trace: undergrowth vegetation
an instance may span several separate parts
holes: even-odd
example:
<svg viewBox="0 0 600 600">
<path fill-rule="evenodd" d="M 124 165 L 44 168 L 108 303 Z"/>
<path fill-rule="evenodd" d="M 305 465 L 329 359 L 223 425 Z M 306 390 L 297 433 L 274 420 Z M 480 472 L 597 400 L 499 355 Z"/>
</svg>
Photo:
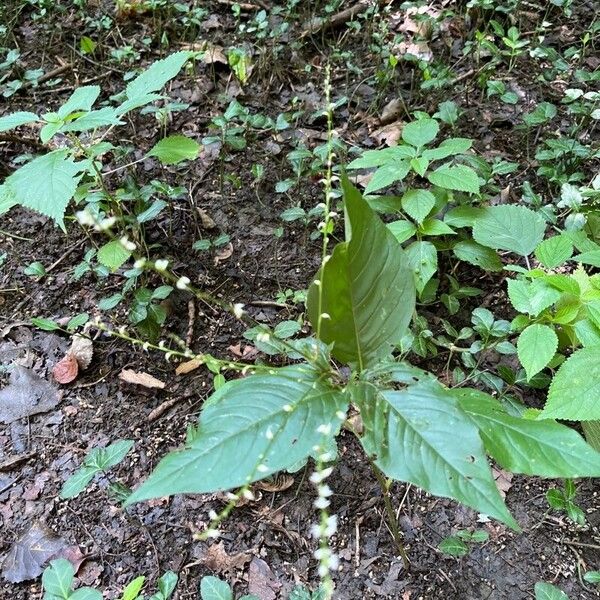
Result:
<svg viewBox="0 0 600 600">
<path fill-rule="evenodd" d="M 383 122 L 397 125 L 363 147 L 339 128 L 338 112 L 352 110 L 353 98 L 335 92 L 342 79 L 365 75 L 342 36 L 328 51 L 318 72 L 323 96 L 312 110 L 304 110 L 295 97 L 279 115 L 245 107 L 243 99 L 227 98 L 199 135 L 174 130 L 172 124 L 189 106 L 170 97 L 170 85 L 192 86 L 199 65 L 225 64 L 240 88 L 271 67 L 277 73 L 301 2 L 245 14 L 244 3 L 232 3 L 231 14 L 243 44 L 224 50 L 197 38 L 209 13 L 195 3 L 117 2 L 116 14 L 151 15 L 164 57 L 138 69 L 142 46 L 114 48 L 104 60 L 126 74 L 120 90 L 107 94 L 100 84 L 78 85 L 62 103 L 49 100 L 41 111 L 20 103 L 19 89 L 37 85 L 43 74 L 20 69 L 18 50 L 7 51 L 0 66 L 2 93 L 17 109 L 0 116 L 0 133 L 11 144 L 26 136 L 35 151 L 20 155 L 0 185 L 0 207 L 9 237 L 11 217 L 30 210 L 49 218 L 40 236 L 57 227 L 65 237 L 83 235 L 89 242 L 69 277 L 111 292 L 99 300 L 95 314 L 81 313 L 62 320 L 38 307 L 35 326 L 79 339 L 115 339 L 177 363 L 181 373 L 205 366 L 212 375 L 212 392 L 203 402 L 196 425 L 188 427 L 183 447 L 164 456 L 133 490 L 113 482 L 110 493 L 130 512 L 135 504 L 179 494 L 227 493 L 224 509 L 212 512 L 196 539 L 216 539 L 234 508 L 254 496 L 254 482 L 308 468 L 316 497 L 312 541 L 318 578 L 317 592 L 296 588 L 290 598 L 333 598 L 339 561 L 331 543 L 338 526 L 327 481 L 335 475 L 339 439 L 355 436 L 383 496 L 389 531 L 407 572 L 411 565 L 390 491 L 395 481 L 409 483 L 430 494 L 453 499 L 520 532 L 520 527 L 500 493 L 491 464 L 507 473 L 566 480 L 565 488 L 548 491 L 549 505 L 583 526 L 586 517 L 575 503 L 575 479 L 600 477 L 600 218 L 600 150 L 594 136 L 600 116 L 599 72 L 587 67 L 586 57 L 594 52 L 599 23 L 593 20 L 582 37 L 564 49 L 544 43 L 554 23 L 570 15 L 570 1 L 550 1 L 530 32 L 519 28 L 519 1 L 472 0 L 453 8 L 405 2 L 402 35 L 389 30 L 393 5 L 375 2 L 340 19 L 347 33 L 366 34 L 375 63 L 366 78 L 373 90 L 372 113 L 382 110 L 390 90 L 409 77 L 411 87 L 385 105 Z M 170 256 L 150 232 L 155 227 L 169 237 L 176 207 L 190 192 L 181 178 L 148 179 L 137 169 L 142 163 L 174 174 L 209 155 L 214 159 L 218 195 L 250 185 L 258 205 L 270 194 L 289 199 L 274 236 L 281 239 L 290 226 L 303 231 L 319 258 L 317 273 L 306 273 L 306 289 L 281 289 L 274 303 L 294 307 L 293 317 L 267 325 L 242 303 L 207 289 L 194 276 L 193 262 L 222 257 L 232 242 L 226 231 L 193 241 L 188 263 Z M 259 358 L 233 360 L 217 351 L 196 352 L 169 330 L 168 300 L 182 292 L 214 311 L 227 314 L 240 325 Z M 511 123 L 520 152 L 489 154 L 463 116 L 468 103 L 447 96 L 465 78 L 473 78 L 472 94 Z M 81 495 L 94 478 L 120 463 L 133 446 L 133 440 L 115 440 L 109 447 L 93 449 L 61 489 L 63 501 Z M 46 569 L 42 581 L 47 599 L 102 598 L 100 591 L 83 587 L 73 592 L 74 567 L 58 558 Z M 261 138 L 292 144 L 279 165 L 284 175 L 273 180 L 269 161 L 250 163 L 235 158 Z M 330 2 L 314 15 L 294 48 L 336 26 L 341 2 Z M 460 531 L 440 543 L 440 552 L 461 557 L 490 537 L 486 531 Z M 435 58 L 430 46 L 459 22 L 466 28 L 461 59 L 450 53 Z M 98 59 L 97 34 L 111 25 L 90 13 L 77 53 Z M 524 64 L 535 65 L 542 101 L 526 100 L 512 74 Z M 202 599 L 234 598 L 228 583 L 206 576 L 197 591 Z M 133 123 L 154 118 L 160 139 L 149 146 L 136 135 Z M 177 576 L 168 571 L 149 600 L 167 600 L 176 588 Z M 324 131 L 314 144 L 289 134 L 302 120 Z M 39 21 L 67 9 L 37 0 L 28 3 Z M 145 579 L 139 576 L 123 590 L 122 600 L 139 598 Z M 48 274 L 40 256 L 24 273 L 41 282 Z M 534 590 L 538 598 L 563 597 L 549 584 L 539 583 Z M 174 27 L 187 49 L 170 51 Z M 302 196 L 310 183 L 322 194 L 315 202 Z M 473 68 L 464 76 L 454 71 L 467 57 Z"/>
</svg>

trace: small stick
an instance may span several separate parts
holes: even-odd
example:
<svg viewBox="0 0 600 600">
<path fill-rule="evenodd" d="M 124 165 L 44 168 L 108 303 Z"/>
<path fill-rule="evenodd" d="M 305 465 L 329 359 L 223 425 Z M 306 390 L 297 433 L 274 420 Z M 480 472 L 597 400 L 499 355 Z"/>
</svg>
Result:
<svg viewBox="0 0 600 600">
<path fill-rule="evenodd" d="M 196 308 L 195 299 L 193 298 L 188 301 L 188 327 L 186 337 L 186 347 L 190 348 L 193 342 L 194 334 L 194 330 L 196 315 Z"/>
<path fill-rule="evenodd" d="M 177 396 L 172 398 L 161 403 L 161 404 L 151 411 L 147 418 L 147 422 L 153 422 L 161 416 L 170 408 L 176 404 L 184 398 Z"/>
<path fill-rule="evenodd" d="M 335 14 L 328 18 L 317 17 L 309 21 L 301 35 L 303 37 L 340 26 L 362 12 L 369 8 L 372 3 L 365 0 L 360 0 L 358 3 L 346 9 Z"/>
</svg>

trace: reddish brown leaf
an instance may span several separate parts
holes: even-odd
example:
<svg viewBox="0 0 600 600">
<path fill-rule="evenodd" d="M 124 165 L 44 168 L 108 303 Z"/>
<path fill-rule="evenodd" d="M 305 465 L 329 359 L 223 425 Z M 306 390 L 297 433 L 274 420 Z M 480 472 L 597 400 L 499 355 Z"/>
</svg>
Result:
<svg viewBox="0 0 600 600">
<path fill-rule="evenodd" d="M 53 377 L 59 384 L 66 384 L 72 382 L 78 377 L 79 367 L 76 357 L 69 352 L 56 364 L 52 372 Z"/>
</svg>

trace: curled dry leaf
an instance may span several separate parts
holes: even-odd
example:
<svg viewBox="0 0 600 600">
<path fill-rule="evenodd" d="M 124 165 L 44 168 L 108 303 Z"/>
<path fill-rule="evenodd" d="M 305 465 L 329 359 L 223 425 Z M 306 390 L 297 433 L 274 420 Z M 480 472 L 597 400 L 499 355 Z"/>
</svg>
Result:
<svg viewBox="0 0 600 600">
<path fill-rule="evenodd" d="M 124 368 L 119 375 L 119 378 L 124 382 L 136 385 L 140 385 L 147 388 L 153 388 L 164 389 L 165 383 L 149 374 L 144 372 L 138 372 Z"/>
<path fill-rule="evenodd" d="M 511 489 L 512 485 L 513 474 L 504 470 L 493 467 L 492 471 L 494 479 L 501 495 L 503 499 L 506 497 L 506 493 Z"/>
<path fill-rule="evenodd" d="M 84 370 L 88 368 L 91 362 L 93 355 L 93 343 L 91 339 L 82 335 L 76 334 L 73 338 L 69 353 L 75 357 L 80 369 Z"/>
<path fill-rule="evenodd" d="M 75 356 L 68 352 L 54 367 L 52 373 L 54 380 L 61 384 L 67 384 L 73 381 L 77 378 L 79 370 L 78 362 Z"/>
<path fill-rule="evenodd" d="M 199 368 L 203 363 L 202 359 L 196 358 L 185 362 L 178 365 L 175 371 L 176 375 L 186 374 L 191 372 Z"/>
<path fill-rule="evenodd" d="M 201 223 L 203 228 L 210 230 L 216 228 L 216 223 L 204 209 L 198 208 L 197 210 L 200 217 Z"/>
<path fill-rule="evenodd" d="M 290 488 L 294 483 L 294 477 L 288 474 L 283 473 L 279 473 L 270 478 L 256 482 L 253 487 L 269 492 L 279 492 Z"/>
<path fill-rule="evenodd" d="M 226 260 L 232 256 L 233 252 L 233 246 L 231 242 L 230 242 L 217 252 L 214 257 L 214 265 L 217 266 L 221 262 Z"/>
</svg>

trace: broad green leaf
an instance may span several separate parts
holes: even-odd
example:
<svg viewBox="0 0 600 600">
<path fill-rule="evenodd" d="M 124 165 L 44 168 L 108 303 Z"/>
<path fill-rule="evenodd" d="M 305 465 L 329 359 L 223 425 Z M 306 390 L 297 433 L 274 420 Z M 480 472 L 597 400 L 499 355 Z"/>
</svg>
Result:
<svg viewBox="0 0 600 600">
<path fill-rule="evenodd" d="M 57 113 L 59 119 L 64 119 L 72 113 L 79 111 L 90 111 L 92 106 L 100 94 L 100 86 L 85 86 L 77 88 L 71 95 L 67 101 L 60 107 Z"/>
<path fill-rule="evenodd" d="M 454 230 L 441 220 L 436 218 L 429 218 L 424 221 L 419 229 L 422 234 L 431 236 L 444 235 L 455 235 L 456 233 Z"/>
<path fill-rule="evenodd" d="M 547 275 L 541 278 L 542 281 L 562 292 L 566 292 L 571 295 L 578 296 L 581 294 L 581 289 L 576 279 L 570 276 L 559 274 L 550 274 L 552 275 Z"/>
<path fill-rule="evenodd" d="M 399 145 L 390 148 L 386 148 L 379 150 L 369 150 L 364 152 L 359 158 L 355 159 L 348 164 L 347 169 L 351 170 L 358 169 L 365 169 L 379 167 L 391 162 L 406 158 L 410 159 L 415 156 L 415 150 L 411 146 Z"/>
<path fill-rule="evenodd" d="M 122 116 L 128 112 L 146 105 L 151 103 L 162 98 L 163 97 L 159 94 L 150 93 L 152 94 L 146 94 L 138 97 L 134 97 L 124 101 L 123 103 L 116 107 L 115 112 L 118 117 Z"/>
<path fill-rule="evenodd" d="M 515 309 L 522 313 L 526 313 L 532 316 L 536 317 L 544 310 L 559 300 L 561 296 L 560 292 L 554 288 L 549 286 L 542 280 L 535 280 L 531 282 L 524 280 L 508 280 L 508 293 L 511 303 Z"/>
<path fill-rule="evenodd" d="M 39 121 L 39 117 L 35 113 L 22 111 L 0 117 L 0 132 L 4 132 L 26 124 Z"/>
<path fill-rule="evenodd" d="M 416 241 L 409 245 L 405 250 L 408 263 L 415 276 L 416 289 L 420 295 L 426 285 L 433 276 L 437 270 L 437 249 L 431 242 L 421 241 Z"/>
<path fill-rule="evenodd" d="M 415 147 L 421 147 L 431 142 L 437 135 L 439 131 L 439 124 L 434 119 L 428 118 L 423 118 L 406 124 L 403 128 L 401 133 L 403 141 Z"/>
<path fill-rule="evenodd" d="M 156 199 L 147 209 L 137 215 L 136 219 L 138 223 L 144 223 L 149 221 L 157 217 L 160 213 L 168 204 L 164 200 Z"/>
<path fill-rule="evenodd" d="M 75 497 L 81 493 L 90 483 L 99 471 L 95 468 L 86 466 L 82 466 L 72 475 L 66 480 L 61 489 L 60 496 L 63 499 L 67 499 Z"/>
<path fill-rule="evenodd" d="M 558 345 L 558 337 L 552 328 L 546 325 L 538 324 L 531 324 L 520 335 L 517 344 L 517 349 L 518 357 L 527 374 L 527 379 L 529 380 L 540 371 L 547 366 L 556 352 Z"/>
<path fill-rule="evenodd" d="M 438 545 L 438 549 L 444 554 L 451 556 L 459 557 L 464 556 L 469 553 L 469 548 L 465 542 L 456 536 L 451 536 L 443 539 Z"/>
<path fill-rule="evenodd" d="M 539 582 L 535 584 L 535 600 L 569 600 L 568 596 L 557 587 L 549 583 L 545 582 Z"/>
<path fill-rule="evenodd" d="M 127 85 L 126 92 L 127 97 L 129 100 L 143 98 L 154 92 L 161 90 L 167 82 L 176 77 L 180 70 L 190 57 L 190 53 L 186 51 L 173 53 L 164 59 L 155 62 L 151 65 Z"/>
<path fill-rule="evenodd" d="M 97 128 L 123 124 L 124 122 L 120 120 L 115 108 L 109 107 L 105 107 L 100 109 L 86 113 L 69 123 L 61 127 L 61 131 L 66 132 L 81 132 L 93 130 Z"/>
<path fill-rule="evenodd" d="M 161 600 L 167 600 L 171 596 L 174 591 L 178 581 L 178 576 L 175 572 L 168 570 L 159 578 L 158 583 L 159 592 L 163 595 Z M 154 595 L 148 600 L 154 600 Z"/>
<path fill-rule="evenodd" d="M 583 319 L 576 322 L 574 326 L 575 333 L 582 346 L 587 347 L 600 346 L 600 330 L 588 319 Z"/>
<path fill-rule="evenodd" d="M 423 150 L 422 156 L 432 161 L 435 160 L 440 160 L 454 155 L 463 153 L 470 149 L 472 144 L 472 140 L 465 138 L 450 138 L 445 140 L 436 148 Z"/>
<path fill-rule="evenodd" d="M 124 247 L 119 240 L 112 240 L 108 242 L 98 250 L 97 257 L 98 262 L 105 266 L 113 272 L 123 265 L 131 256 L 131 252 Z"/>
<path fill-rule="evenodd" d="M 508 414 L 500 402 L 485 393 L 472 389 L 457 389 L 452 392 L 457 398 L 462 409 L 471 417 L 478 428 L 486 450 L 501 467 L 512 472 L 535 476 L 564 478 L 597 477 L 600 473 L 600 453 L 587 444 L 575 430 L 552 420 L 532 420 Z"/>
<path fill-rule="evenodd" d="M 4 185 L 0 185 L 0 215 L 1 215 L 7 212 L 13 207 L 18 204 L 18 202 L 15 195 L 9 187 Z"/>
<path fill-rule="evenodd" d="M 444 222 L 449 225 L 455 227 L 472 227 L 476 221 L 483 213 L 484 209 L 467 206 L 459 206 L 449 210 L 444 217 Z"/>
<path fill-rule="evenodd" d="M 598 451 L 600 451 L 600 420 L 593 420 L 591 421 L 585 421 L 581 423 L 585 438 L 588 444 L 593 448 Z"/>
<path fill-rule="evenodd" d="M 31 320 L 32 324 L 42 330 L 47 331 L 52 331 L 59 330 L 60 326 L 52 320 L 43 318 L 32 318 Z"/>
<path fill-rule="evenodd" d="M 351 231 L 350 241 L 336 245 L 332 255 L 317 275 L 308 292 L 307 303 L 308 315 L 313 328 L 325 343 L 334 345 L 332 355 L 342 362 L 358 363 L 360 370 L 378 356 L 390 350 L 391 344 L 398 342 L 406 332 L 415 306 L 415 285 L 407 257 L 393 235 L 345 177 L 342 182 L 346 210 Z"/>
<path fill-rule="evenodd" d="M 469 416 L 462 411 L 453 395 L 436 382 L 432 383 L 419 383 L 398 391 L 383 391 L 370 384 L 362 383 L 351 390 L 353 398 L 360 408 L 364 429 L 361 443 L 374 462 L 388 477 L 412 483 L 435 495 L 452 498 L 518 529 L 518 526 L 506 508 L 494 482 L 478 431 Z"/>
<path fill-rule="evenodd" d="M 395 182 L 403 180 L 410 170 L 410 163 L 406 160 L 395 160 L 397 161 L 387 163 L 379 168 L 374 172 L 365 189 L 365 193 L 372 193 L 390 185 Z"/>
<path fill-rule="evenodd" d="M 473 237 L 480 244 L 499 250 L 506 250 L 514 252 L 522 256 L 529 256 L 543 239 L 546 225 L 542 216 L 526 207 L 518 205 L 499 205 L 483 209 L 483 213 L 477 218 L 473 226 Z"/>
<path fill-rule="evenodd" d="M 305 459 L 314 452 L 314 447 L 319 446 L 339 431 L 347 406 L 346 396 L 331 387 L 318 372 L 307 365 L 295 365 L 273 370 L 267 375 L 256 375 L 228 382 L 217 390 L 205 404 L 201 414 L 198 433 L 185 449 L 170 454 L 163 458 L 149 478 L 127 499 L 126 504 L 157 497 L 180 493 L 200 493 L 233 488 L 261 479 Z"/>
<path fill-rule="evenodd" d="M 562 364 L 554 377 L 549 389 L 547 401 L 540 418 L 562 419 L 578 421 L 600 420 L 600 365 L 598 347 L 590 346 L 576 351 Z"/>
<path fill-rule="evenodd" d="M 125 588 L 121 597 L 121 600 L 135 600 L 137 599 L 145 581 L 145 576 L 139 576 L 130 582 Z"/>
<path fill-rule="evenodd" d="M 429 160 L 421 155 L 420 157 L 412 159 L 410 162 L 411 167 L 419 176 L 424 177 L 426 171 L 429 166 Z"/>
<path fill-rule="evenodd" d="M 75 497 L 84 490 L 94 477 L 98 473 L 105 471 L 121 462 L 133 445 L 133 440 L 119 440 L 104 448 L 95 448 L 91 450 L 84 460 L 81 467 L 65 481 L 60 493 L 60 497 L 64 499 Z"/>
<path fill-rule="evenodd" d="M 182 135 L 173 135 L 161 140 L 148 152 L 147 156 L 155 156 L 164 164 L 177 164 L 185 160 L 193 160 L 197 158 L 202 147 L 202 145 L 192 139 Z"/>
<path fill-rule="evenodd" d="M 458 259 L 479 267 L 486 271 L 497 272 L 502 271 L 503 265 L 499 257 L 495 251 L 472 240 L 465 240 L 454 245 L 453 252 Z"/>
<path fill-rule="evenodd" d="M 68 203 L 72 199 L 78 184 L 83 167 L 83 163 L 75 163 L 69 156 L 69 150 L 56 150 L 34 159 L 17 170 L 5 180 L 5 184 L 19 204 L 52 218 L 60 226 L 64 229 L 63 217 Z"/>
<path fill-rule="evenodd" d="M 387 227 L 392 233 L 398 242 L 398 243 L 402 243 L 410 238 L 415 234 L 417 230 L 414 224 L 407 220 L 401 219 L 388 223 Z"/>
<path fill-rule="evenodd" d="M 229 585 L 225 582 L 213 576 L 206 576 L 202 578 L 200 588 L 201 600 L 233 600 L 233 594 Z"/>
<path fill-rule="evenodd" d="M 453 166 L 447 165 L 443 165 L 427 175 L 427 178 L 432 184 L 445 189 L 460 191 L 476 194 L 479 194 L 479 180 L 476 172 L 471 168 L 464 165 L 457 165 Z"/>
<path fill-rule="evenodd" d="M 584 264 L 590 265 L 596 267 L 600 267 L 600 250 L 591 250 L 580 254 L 573 257 L 573 261 Z"/>
<path fill-rule="evenodd" d="M 102 592 L 88 587 L 78 589 L 69 596 L 69 600 L 103 600 Z"/>
<path fill-rule="evenodd" d="M 74 569 L 70 562 L 63 558 L 52 560 L 49 566 L 44 571 L 42 577 L 42 584 L 45 592 L 61 599 L 68 600 L 70 596 L 74 577 Z"/>
<path fill-rule="evenodd" d="M 421 189 L 410 189 L 406 191 L 402 197 L 401 204 L 403 210 L 414 220 L 420 224 L 429 214 L 435 205 L 436 201 L 435 196 L 427 190 Z"/>
<path fill-rule="evenodd" d="M 553 269 L 561 265 L 565 262 L 570 259 L 573 253 L 573 246 L 568 237 L 560 235 L 556 235 L 541 242 L 535 250 L 535 256 L 540 263 L 545 267 L 549 269 Z"/>
</svg>

